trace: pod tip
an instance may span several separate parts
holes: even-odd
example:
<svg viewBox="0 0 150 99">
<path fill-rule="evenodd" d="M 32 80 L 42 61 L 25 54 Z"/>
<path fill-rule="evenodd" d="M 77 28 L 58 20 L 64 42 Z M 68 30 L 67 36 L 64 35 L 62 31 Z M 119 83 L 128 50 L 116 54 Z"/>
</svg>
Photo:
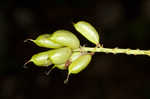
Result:
<svg viewBox="0 0 150 99">
<path fill-rule="evenodd" d="M 64 84 L 67 84 L 69 82 L 69 78 L 70 74 L 68 73 L 67 77 L 64 81 Z"/>
<path fill-rule="evenodd" d="M 48 76 L 55 67 L 54 65 L 51 69 L 44 73 L 47 75 Z"/>
<path fill-rule="evenodd" d="M 23 41 L 25 42 L 24 43 L 28 42 L 29 41 L 35 41 L 32 39 L 27 39 Z"/>
<path fill-rule="evenodd" d="M 26 62 L 25 62 L 23 66 L 23 68 L 28 68 L 27 65 L 27 64 L 31 62 L 31 60 L 30 60 Z"/>
</svg>

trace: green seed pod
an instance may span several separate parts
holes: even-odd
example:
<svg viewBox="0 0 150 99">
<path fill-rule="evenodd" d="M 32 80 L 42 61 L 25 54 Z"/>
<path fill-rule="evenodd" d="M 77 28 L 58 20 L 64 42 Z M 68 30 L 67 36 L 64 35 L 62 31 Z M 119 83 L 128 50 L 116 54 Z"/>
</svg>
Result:
<svg viewBox="0 0 150 99">
<path fill-rule="evenodd" d="M 71 63 L 72 62 L 79 58 L 81 56 L 81 52 L 73 52 L 70 58 Z"/>
<path fill-rule="evenodd" d="M 90 62 L 92 58 L 92 55 L 88 54 L 84 54 L 86 55 L 82 55 L 70 64 L 68 70 L 68 74 L 67 79 L 64 81 L 65 85 L 68 81 L 70 73 L 71 74 L 76 74 L 80 72 L 86 68 Z"/>
<path fill-rule="evenodd" d="M 92 56 L 90 54 L 86 54 L 81 56 L 73 62 L 72 61 L 72 65 L 71 63 L 68 70 L 69 70 L 69 74 L 76 74 L 80 72 L 87 67 L 87 66 L 90 62 L 92 58 Z"/>
<path fill-rule="evenodd" d="M 66 70 L 68 66 L 65 65 L 70 65 L 70 63 L 74 61 L 78 58 L 80 57 L 81 53 L 79 52 L 73 52 L 73 53 L 69 59 L 66 63 L 62 64 L 55 65 L 55 67 L 61 70 Z"/>
<path fill-rule="evenodd" d="M 24 64 L 30 63 L 28 62 L 33 62 L 36 66 L 45 67 L 47 67 L 52 64 L 51 60 L 49 58 L 49 52 L 51 51 L 44 51 L 46 52 L 41 52 L 36 54 L 32 56 L 30 60 L 26 63 Z"/>
<path fill-rule="evenodd" d="M 53 66 L 46 74 L 49 75 L 50 72 L 55 68 L 57 68 L 61 70 L 66 70 L 70 64 L 70 63 L 74 61 L 78 58 L 80 57 L 81 53 L 79 52 L 73 52 L 73 53 L 69 59 L 69 60 L 65 62 L 67 63 L 62 64 L 58 64 Z"/>
<path fill-rule="evenodd" d="M 50 39 L 51 35 L 49 34 L 43 34 L 39 36 L 34 40 L 30 39 L 25 40 L 25 41 L 29 40 L 34 42 L 34 43 L 40 47 L 51 48 L 59 48 L 63 46 L 64 45 L 59 44 L 55 42 Z"/>
<path fill-rule="evenodd" d="M 53 39 L 53 41 L 65 46 L 69 47 L 73 49 L 75 49 L 79 48 L 80 44 L 79 40 L 72 32 L 65 30 L 58 30 L 52 34 L 51 39 L 52 41 Z"/>
<path fill-rule="evenodd" d="M 64 64 L 70 57 L 72 52 L 71 48 L 67 47 L 63 47 L 65 48 L 60 48 L 52 50 L 49 52 L 49 58 L 52 62 L 54 64 Z"/>
<path fill-rule="evenodd" d="M 89 23 L 84 21 L 80 21 L 75 24 L 74 25 L 75 29 L 80 33 L 87 39 L 93 43 L 97 45 L 99 44 L 99 37 L 98 33 L 94 27 Z"/>
<path fill-rule="evenodd" d="M 66 64 L 58 64 L 60 65 L 55 65 L 53 66 L 61 70 L 66 70 L 67 69 L 65 65 Z"/>
</svg>

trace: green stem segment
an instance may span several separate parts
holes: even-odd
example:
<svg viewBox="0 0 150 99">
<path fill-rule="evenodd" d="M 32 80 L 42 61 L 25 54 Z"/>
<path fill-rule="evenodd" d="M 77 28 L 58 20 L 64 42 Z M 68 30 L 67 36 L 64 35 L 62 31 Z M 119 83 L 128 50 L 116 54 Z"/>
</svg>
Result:
<svg viewBox="0 0 150 99">
<path fill-rule="evenodd" d="M 95 52 L 99 52 L 110 53 L 117 54 L 121 53 L 129 55 L 146 55 L 150 56 L 150 50 L 143 50 L 135 49 L 137 50 L 128 49 L 114 48 L 102 48 L 104 47 L 96 48 L 87 47 L 83 47 L 81 48 L 73 50 L 76 51 L 81 51 L 81 49 L 84 51 Z"/>
</svg>

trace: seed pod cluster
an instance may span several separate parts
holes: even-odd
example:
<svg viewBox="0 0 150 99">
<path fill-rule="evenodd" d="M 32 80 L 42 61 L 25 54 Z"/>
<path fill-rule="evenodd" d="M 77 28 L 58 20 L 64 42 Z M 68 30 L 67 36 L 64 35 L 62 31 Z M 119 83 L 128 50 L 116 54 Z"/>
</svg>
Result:
<svg viewBox="0 0 150 99">
<path fill-rule="evenodd" d="M 92 58 L 92 54 L 89 53 L 84 51 L 77 51 L 76 53 L 75 49 L 79 49 L 80 47 L 80 42 L 76 35 L 75 35 L 71 32 L 67 30 L 58 30 L 51 34 L 43 34 L 39 36 L 34 40 L 32 39 L 28 39 L 24 41 L 26 41 L 30 40 L 31 41 L 37 45 L 37 46 L 46 48 L 50 48 L 50 50 L 43 52 L 38 53 L 32 56 L 30 60 L 29 61 L 25 63 L 25 65 L 30 62 L 32 62 L 37 66 L 45 67 L 52 66 L 48 73 L 49 74 L 52 69 L 57 68 L 61 70 L 68 70 L 68 74 L 67 78 L 64 82 L 64 83 L 68 82 L 69 75 L 72 74 L 77 74 L 86 68 L 90 62 Z M 97 32 L 93 26 L 92 28 L 92 25 L 84 21 L 81 21 L 74 24 L 75 29 L 80 33 L 87 39 L 91 42 L 97 45 L 98 43 L 99 45 L 99 37 Z"/>
<path fill-rule="evenodd" d="M 26 63 L 32 62 L 36 65 L 39 66 L 44 66 L 46 67 L 52 64 L 56 65 L 65 64 L 67 60 L 69 60 L 70 57 L 72 53 L 72 50 L 75 49 L 79 48 L 80 44 L 79 39 L 71 32 L 67 30 L 59 30 L 57 31 L 52 34 L 43 34 L 37 37 L 35 40 L 31 39 L 27 39 L 26 41 L 28 40 L 33 41 L 36 45 L 40 47 L 51 48 L 51 50 L 39 53 L 36 54 L 31 57 L 31 59 Z"/>
</svg>

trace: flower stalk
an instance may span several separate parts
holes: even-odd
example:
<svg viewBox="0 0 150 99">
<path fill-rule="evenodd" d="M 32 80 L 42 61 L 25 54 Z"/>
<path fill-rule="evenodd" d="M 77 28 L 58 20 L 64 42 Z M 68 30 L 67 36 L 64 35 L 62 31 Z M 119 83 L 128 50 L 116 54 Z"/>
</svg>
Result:
<svg viewBox="0 0 150 99">
<path fill-rule="evenodd" d="M 87 47 L 81 47 L 81 48 L 73 50 L 74 51 L 82 51 L 80 50 L 84 51 L 95 52 L 101 52 L 108 53 L 119 54 L 120 53 L 130 55 L 145 55 L 150 56 L 150 50 L 146 50 L 134 49 L 136 50 L 131 49 L 127 48 L 129 49 L 115 48 L 107 48 L 101 47 L 97 48 Z"/>
</svg>

